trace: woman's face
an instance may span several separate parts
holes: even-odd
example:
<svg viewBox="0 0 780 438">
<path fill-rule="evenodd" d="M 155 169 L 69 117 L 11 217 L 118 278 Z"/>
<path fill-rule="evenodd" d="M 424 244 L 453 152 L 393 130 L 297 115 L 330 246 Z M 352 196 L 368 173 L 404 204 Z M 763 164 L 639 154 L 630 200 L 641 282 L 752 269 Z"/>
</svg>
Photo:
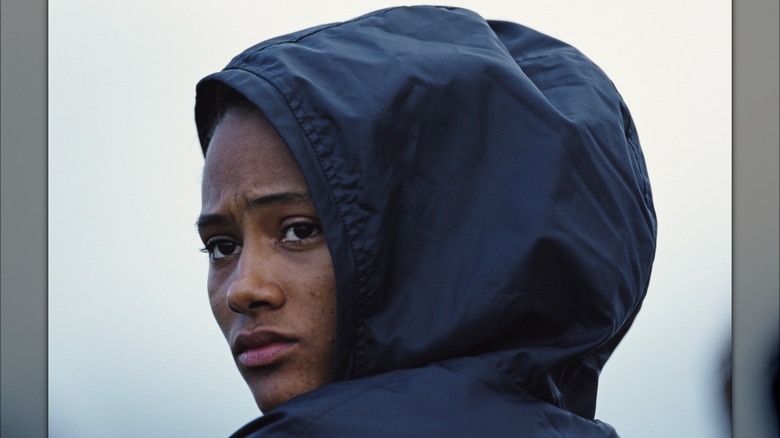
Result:
<svg viewBox="0 0 780 438">
<path fill-rule="evenodd" d="M 304 179 L 286 146 L 270 124 L 259 114 L 236 116 L 228 114 L 217 126 L 206 155 L 202 187 L 202 209 L 198 224 L 199 233 L 209 254 L 208 292 L 213 313 L 230 346 L 236 363 L 261 410 L 266 412 L 293 397 L 331 382 L 336 323 L 336 295 L 332 261 Z"/>
</svg>

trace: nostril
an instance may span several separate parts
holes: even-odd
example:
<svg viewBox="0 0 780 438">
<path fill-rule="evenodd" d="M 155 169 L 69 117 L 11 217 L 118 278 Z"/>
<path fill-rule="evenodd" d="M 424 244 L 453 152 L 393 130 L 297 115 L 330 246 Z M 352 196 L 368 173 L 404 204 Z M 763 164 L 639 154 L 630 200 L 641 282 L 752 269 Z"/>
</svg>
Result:
<svg viewBox="0 0 780 438">
<path fill-rule="evenodd" d="M 235 313 L 242 313 L 234 304 L 228 301 L 227 306 L 229 310 Z"/>
<path fill-rule="evenodd" d="M 232 312 L 243 314 L 262 311 L 266 308 L 271 309 L 275 309 L 283 305 L 285 300 L 284 294 L 282 289 L 279 285 L 264 283 L 243 283 L 237 281 L 230 285 L 226 298 L 228 307 Z"/>
</svg>

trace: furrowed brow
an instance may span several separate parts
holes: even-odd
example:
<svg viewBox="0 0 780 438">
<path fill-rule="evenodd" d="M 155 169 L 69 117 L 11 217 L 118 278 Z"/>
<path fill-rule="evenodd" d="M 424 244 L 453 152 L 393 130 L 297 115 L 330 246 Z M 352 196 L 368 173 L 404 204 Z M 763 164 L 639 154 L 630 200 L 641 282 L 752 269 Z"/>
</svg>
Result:
<svg viewBox="0 0 780 438">
<path fill-rule="evenodd" d="M 247 201 L 247 207 L 253 209 L 275 204 L 285 204 L 312 205 L 311 197 L 307 193 L 295 192 L 282 192 L 261 196 Z M 219 214 L 202 214 L 197 220 L 195 225 L 199 231 L 212 226 L 219 226 L 228 224 L 230 221 L 226 216 Z"/>
<path fill-rule="evenodd" d="M 196 227 L 199 231 L 210 226 L 223 225 L 229 222 L 226 217 L 218 214 L 205 214 L 198 217 L 196 223 Z"/>
<path fill-rule="evenodd" d="M 295 204 L 312 205 L 312 200 L 308 194 L 299 192 L 284 192 L 280 193 L 276 193 L 267 195 L 252 199 L 247 202 L 249 208 L 256 208 L 266 206 L 272 204 Z"/>
</svg>

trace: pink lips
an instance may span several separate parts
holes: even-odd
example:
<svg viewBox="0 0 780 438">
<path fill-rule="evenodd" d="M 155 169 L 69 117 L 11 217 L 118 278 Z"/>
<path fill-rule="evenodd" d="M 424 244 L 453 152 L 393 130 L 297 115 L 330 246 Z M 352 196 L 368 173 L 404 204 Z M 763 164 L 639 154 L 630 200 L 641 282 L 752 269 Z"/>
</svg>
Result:
<svg viewBox="0 0 780 438">
<path fill-rule="evenodd" d="M 237 336 L 232 346 L 233 353 L 240 365 L 247 367 L 259 367 L 271 364 L 281 358 L 286 351 L 295 345 L 295 341 L 280 334 L 269 330 L 262 329 L 243 333 Z"/>
<path fill-rule="evenodd" d="M 292 342 L 275 342 L 270 344 L 244 351 L 238 355 L 238 361 L 243 365 L 247 367 L 256 367 L 268 365 L 280 357 L 283 352 L 294 345 Z"/>
</svg>

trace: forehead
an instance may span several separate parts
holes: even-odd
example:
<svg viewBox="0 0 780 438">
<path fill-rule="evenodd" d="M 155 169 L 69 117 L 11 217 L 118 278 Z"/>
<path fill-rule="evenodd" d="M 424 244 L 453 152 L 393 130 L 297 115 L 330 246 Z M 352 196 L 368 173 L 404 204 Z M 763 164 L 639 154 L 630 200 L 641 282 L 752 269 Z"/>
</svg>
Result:
<svg viewBox="0 0 780 438">
<path fill-rule="evenodd" d="M 280 191 L 298 191 L 307 192 L 305 182 L 296 163 L 285 144 L 268 121 L 259 112 L 242 115 L 227 114 L 217 125 L 206 153 L 202 185 L 203 204 L 212 203 L 229 194 L 239 195 L 252 193 L 256 195 Z"/>
</svg>

